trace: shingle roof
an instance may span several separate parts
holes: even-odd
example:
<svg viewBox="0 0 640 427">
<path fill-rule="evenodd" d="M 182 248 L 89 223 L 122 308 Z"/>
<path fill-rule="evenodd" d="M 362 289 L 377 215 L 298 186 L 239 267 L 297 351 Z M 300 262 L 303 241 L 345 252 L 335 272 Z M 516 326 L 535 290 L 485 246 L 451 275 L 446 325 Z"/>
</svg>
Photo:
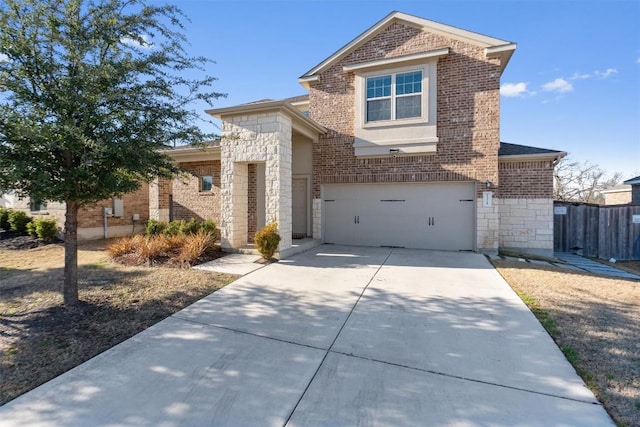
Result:
<svg viewBox="0 0 640 427">
<path fill-rule="evenodd" d="M 628 180 L 624 181 L 624 184 L 629 184 L 631 185 L 640 184 L 640 176 L 638 176 L 633 178 L 632 178 Z"/>
<path fill-rule="evenodd" d="M 307 94 L 303 94 L 305 95 L 301 95 L 283 99 L 283 101 L 285 101 L 291 103 L 306 101 L 310 100 L 309 99 L 309 95 Z"/>
<path fill-rule="evenodd" d="M 498 155 L 501 156 L 529 155 L 544 154 L 559 154 L 565 153 L 561 151 L 541 148 L 509 143 L 501 142 Z"/>
</svg>

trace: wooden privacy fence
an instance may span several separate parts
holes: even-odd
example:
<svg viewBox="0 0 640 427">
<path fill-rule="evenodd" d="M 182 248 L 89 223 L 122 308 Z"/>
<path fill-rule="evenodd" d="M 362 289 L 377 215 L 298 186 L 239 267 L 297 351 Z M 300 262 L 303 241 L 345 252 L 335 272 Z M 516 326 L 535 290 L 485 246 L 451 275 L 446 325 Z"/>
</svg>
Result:
<svg viewBox="0 0 640 427">
<path fill-rule="evenodd" d="M 554 206 L 554 251 L 575 252 L 585 256 L 606 259 L 626 260 L 639 259 L 640 255 L 640 205 L 601 206 L 588 204 L 581 204 L 555 201 Z"/>
</svg>

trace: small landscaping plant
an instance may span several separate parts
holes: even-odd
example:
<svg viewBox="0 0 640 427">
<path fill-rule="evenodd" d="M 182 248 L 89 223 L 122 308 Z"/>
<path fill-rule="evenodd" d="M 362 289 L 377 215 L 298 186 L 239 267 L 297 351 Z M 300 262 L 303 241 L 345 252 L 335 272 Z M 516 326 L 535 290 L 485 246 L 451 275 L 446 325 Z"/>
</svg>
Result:
<svg viewBox="0 0 640 427">
<path fill-rule="evenodd" d="M 149 219 L 146 224 L 145 229 L 145 234 L 148 236 L 152 236 L 158 234 L 160 234 L 164 232 L 168 224 L 167 222 L 155 220 L 156 219 Z"/>
<path fill-rule="evenodd" d="M 138 235 L 119 239 L 107 247 L 107 251 L 113 259 L 124 264 L 142 265 L 165 264 L 186 266 L 195 264 L 217 252 L 215 245 L 215 223 L 211 220 L 200 222 L 195 219 L 189 221 L 177 220 L 170 223 L 152 220 L 147 221 L 145 237 Z"/>
<path fill-rule="evenodd" d="M 28 234 L 32 235 L 44 240 L 53 240 L 56 236 L 58 231 L 57 226 L 55 219 L 37 218 L 26 224 L 26 230 Z"/>
<path fill-rule="evenodd" d="M 11 211 L 10 209 L 4 208 L 0 208 L 0 229 L 7 230 L 7 232 L 10 228 L 9 219 L 9 215 Z"/>
<path fill-rule="evenodd" d="M 23 233 L 27 231 L 27 224 L 31 222 L 32 218 L 28 216 L 25 212 L 17 210 L 10 210 L 8 218 L 8 222 L 11 230 L 17 232 Z"/>
<path fill-rule="evenodd" d="M 267 225 L 255 233 L 254 241 L 257 249 L 264 259 L 268 260 L 272 259 L 278 248 L 281 238 L 281 237 L 278 233 L 278 224 L 274 222 Z"/>
</svg>

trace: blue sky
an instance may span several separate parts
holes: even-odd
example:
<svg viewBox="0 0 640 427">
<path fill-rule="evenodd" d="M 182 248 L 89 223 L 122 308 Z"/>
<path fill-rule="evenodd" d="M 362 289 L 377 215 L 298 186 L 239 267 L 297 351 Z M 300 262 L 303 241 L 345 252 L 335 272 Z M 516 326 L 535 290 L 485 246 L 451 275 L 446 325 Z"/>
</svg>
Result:
<svg viewBox="0 0 640 427">
<path fill-rule="evenodd" d="M 392 11 L 396 10 L 517 43 L 518 47 L 502 77 L 501 100 L 501 141 L 567 151 L 574 160 L 596 163 L 610 172 L 623 172 L 624 180 L 640 174 L 640 1 L 397 1 L 301 0 L 279 1 L 167 0 L 181 8 L 192 21 L 185 30 L 191 54 L 205 56 L 215 61 L 207 71 L 220 80 L 214 90 L 227 93 L 229 97 L 216 101 L 216 108 L 267 98 L 279 99 L 306 93 L 296 79 Z"/>
</svg>

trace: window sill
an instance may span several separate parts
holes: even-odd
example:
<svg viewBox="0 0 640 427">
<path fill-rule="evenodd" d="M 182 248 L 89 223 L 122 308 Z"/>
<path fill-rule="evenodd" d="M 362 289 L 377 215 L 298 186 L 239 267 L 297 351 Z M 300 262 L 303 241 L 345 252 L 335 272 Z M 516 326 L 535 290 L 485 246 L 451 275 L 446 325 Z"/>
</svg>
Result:
<svg viewBox="0 0 640 427">
<path fill-rule="evenodd" d="M 419 118 L 404 119 L 394 120 L 390 120 L 370 122 L 363 124 L 362 128 L 365 129 L 388 128 L 391 127 L 399 127 L 420 124 L 428 124 L 428 120 L 424 116 Z"/>
</svg>

